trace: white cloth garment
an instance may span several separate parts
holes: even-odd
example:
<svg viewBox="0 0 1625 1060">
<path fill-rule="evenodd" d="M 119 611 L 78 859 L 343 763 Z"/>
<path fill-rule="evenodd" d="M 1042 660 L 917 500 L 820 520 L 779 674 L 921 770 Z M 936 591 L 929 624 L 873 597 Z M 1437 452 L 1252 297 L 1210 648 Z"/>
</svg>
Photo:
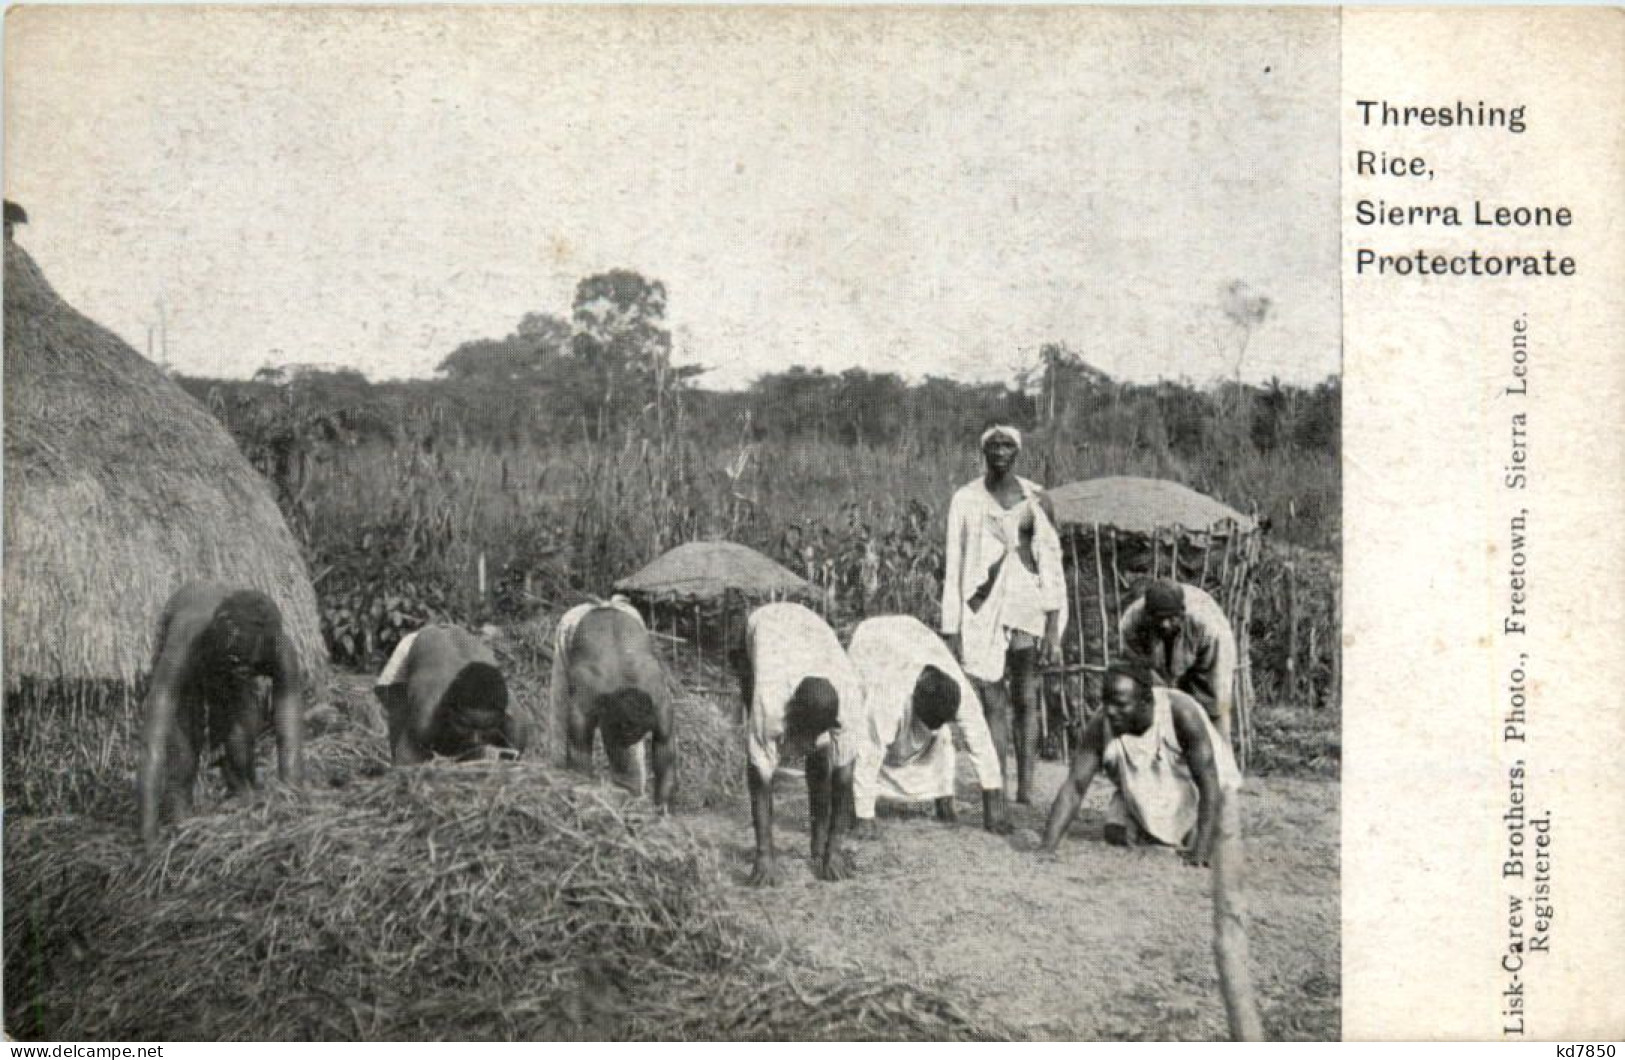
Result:
<svg viewBox="0 0 1625 1060">
<path fill-rule="evenodd" d="M 1239 790 L 1242 778 L 1229 745 L 1223 740 L 1198 703 L 1177 690 L 1153 688 L 1153 724 L 1142 735 L 1113 734 L 1108 722 L 1103 767 L 1118 789 L 1106 811 L 1107 824 L 1125 824 L 1131 819 L 1152 838 L 1170 845 L 1180 845 L 1198 822 L 1200 796 L 1187 760 L 1178 740 L 1171 711 L 1174 696 L 1187 700 L 1202 720 L 1212 746 L 1220 789 L 1227 795 Z"/>
<path fill-rule="evenodd" d="M 586 615 L 600 608 L 612 608 L 634 617 L 640 626 L 644 625 L 642 616 L 624 596 L 616 595 L 604 602 L 590 602 L 574 606 L 562 616 L 556 629 L 550 687 L 550 694 L 554 723 L 553 758 L 556 765 L 564 762 L 568 738 L 568 721 L 570 702 L 569 664 L 571 641 L 580 622 Z M 638 794 L 642 795 L 646 786 L 645 747 L 649 741 L 647 737 L 632 748 L 630 770 Z"/>
<path fill-rule="evenodd" d="M 854 784 L 856 817 L 872 819 L 878 795 L 914 802 L 954 795 L 957 762 L 954 729 L 962 735 L 983 791 L 1002 790 L 1001 766 L 976 691 L 938 635 L 912 616 L 880 616 L 864 620 L 854 632 L 847 651 L 863 682 L 868 736 L 859 749 Z M 933 733 L 913 717 L 913 692 L 920 675 L 928 665 L 937 667 L 957 683 L 960 693 L 958 719 Z"/>
<path fill-rule="evenodd" d="M 382 688 L 397 684 L 404 680 L 406 662 L 412 645 L 422 630 L 414 630 L 400 640 L 383 669 L 375 680 L 375 687 Z"/>
<path fill-rule="evenodd" d="M 857 671 L 832 629 L 814 612 L 796 603 L 772 603 L 754 610 L 748 619 L 746 634 L 752 669 L 752 698 L 747 727 L 747 755 L 759 776 L 771 780 L 778 766 L 785 725 L 785 708 L 801 682 L 808 677 L 822 677 L 834 687 L 838 701 L 837 728 L 817 739 L 816 748 L 830 746 L 835 767 L 844 767 L 855 763 L 861 741 L 866 738 L 863 689 Z"/>
<path fill-rule="evenodd" d="M 948 513 L 941 625 L 943 634 L 960 634 L 963 665 L 969 676 L 988 681 L 1002 680 L 1012 630 L 1043 636 L 1045 613 L 1058 612 L 1058 635 L 1064 634 L 1068 619 L 1065 578 L 1058 533 L 1039 504 L 1040 488 L 1030 481 L 1018 478 L 1025 500 L 1007 512 L 979 478 L 955 491 Z M 1033 553 L 1039 570 L 1036 575 L 1027 570 L 1017 554 L 1019 525 L 1030 513 L 1033 523 Z M 989 595 L 975 612 L 967 605 L 996 563 L 1000 570 Z"/>
</svg>

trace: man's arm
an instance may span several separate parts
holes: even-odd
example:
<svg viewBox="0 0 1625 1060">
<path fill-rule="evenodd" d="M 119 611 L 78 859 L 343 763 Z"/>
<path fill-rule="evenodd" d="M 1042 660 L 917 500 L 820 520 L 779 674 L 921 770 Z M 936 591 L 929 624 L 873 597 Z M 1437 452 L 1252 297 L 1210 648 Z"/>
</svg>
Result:
<svg viewBox="0 0 1625 1060">
<path fill-rule="evenodd" d="M 1216 763 L 1206 721 L 1200 714 L 1200 708 L 1193 703 L 1170 696 L 1176 736 L 1198 789 L 1199 797 L 1198 821 L 1191 846 L 1182 853 L 1185 862 L 1193 867 L 1209 865 L 1220 800 L 1224 797 L 1220 787 Z"/>
<path fill-rule="evenodd" d="M 1060 640 L 1060 606 L 1045 609 L 1045 631 L 1043 647 L 1043 661 L 1052 665 L 1062 659 L 1062 648 Z M 1059 580 L 1060 597 L 1063 605 L 1066 589 L 1065 575 L 1062 565 L 1057 531 L 1054 556 L 1037 557 L 1041 565 L 1041 572 Z M 1049 524 L 1050 529 L 1054 530 L 1058 525 L 1052 501 L 1046 492 L 1040 492 L 1037 497 L 1038 506 Z M 1037 537 L 1035 533 L 1035 554 L 1037 550 Z M 1051 564 L 1043 564 L 1045 559 L 1051 560 Z M 1049 603 L 1055 603 L 1052 597 Z"/>
<path fill-rule="evenodd" d="M 747 763 L 746 769 L 755 839 L 755 863 L 748 881 L 751 886 L 777 886 L 780 880 L 777 868 L 772 834 L 773 814 L 773 800 L 771 778 L 761 776 L 754 764 Z"/>
<path fill-rule="evenodd" d="M 652 739 L 652 761 L 655 777 L 655 803 L 662 813 L 669 812 L 677 781 L 675 740 L 669 721 L 664 727 L 656 731 Z"/>
<path fill-rule="evenodd" d="M 1066 783 L 1062 785 L 1053 803 L 1049 814 L 1041 847 L 1046 853 L 1055 851 L 1065 833 L 1077 816 L 1088 788 L 1101 765 L 1104 746 L 1105 716 L 1102 711 L 1090 722 L 1082 736 L 1079 750 L 1074 760 Z"/>
<path fill-rule="evenodd" d="M 947 518 L 945 552 L 945 568 L 942 593 L 940 630 L 957 659 L 960 653 L 959 633 L 962 606 L 961 585 L 963 553 L 963 511 L 964 503 L 956 492 L 950 503 Z"/>
<path fill-rule="evenodd" d="M 1199 700 L 1212 716 L 1216 716 L 1218 690 L 1216 677 L 1219 661 L 1219 639 L 1203 629 L 1194 630 L 1195 649 L 1191 663 L 1182 674 L 1176 676 L 1175 687 Z"/>
<path fill-rule="evenodd" d="M 828 834 L 822 878 L 832 882 L 847 879 L 853 874 L 842 848 L 849 821 L 853 815 L 853 780 L 855 764 L 850 762 L 846 766 L 836 767 L 831 772 L 831 819 Z"/>
<path fill-rule="evenodd" d="M 149 848 L 156 845 L 167 781 L 166 758 L 170 734 L 176 723 L 182 693 L 187 679 L 191 652 L 198 630 L 197 624 L 177 620 L 165 624 L 163 631 L 164 640 L 153 669 L 144 706 L 143 749 L 138 776 L 138 790 L 141 818 L 141 838 Z"/>
<path fill-rule="evenodd" d="M 272 699 L 273 719 L 278 755 L 278 775 L 281 782 L 296 789 L 302 786 L 304 776 L 303 751 L 304 718 L 302 692 L 302 674 L 297 653 L 289 636 L 284 630 L 277 638 L 277 661 L 272 683 Z"/>
</svg>

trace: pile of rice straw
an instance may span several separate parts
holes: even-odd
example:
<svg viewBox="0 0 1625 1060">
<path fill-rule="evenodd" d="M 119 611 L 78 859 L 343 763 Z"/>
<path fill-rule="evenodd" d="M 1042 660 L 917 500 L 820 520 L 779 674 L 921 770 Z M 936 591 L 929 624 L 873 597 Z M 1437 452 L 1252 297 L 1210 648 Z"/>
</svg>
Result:
<svg viewBox="0 0 1625 1060">
<path fill-rule="evenodd" d="M 676 818 L 658 818 L 605 786 L 582 787 L 546 764 L 520 762 L 424 766 L 300 795 L 277 791 L 223 812 L 192 817 L 166 835 L 166 845 L 151 859 L 140 852 L 131 826 L 72 817 L 5 821 L 5 1009 L 8 1032 L 24 1038 L 144 1040 L 285 1039 L 967 1039 L 1008 1034 L 928 989 L 847 970 L 814 967 L 800 954 L 776 950 L 728 917 L 716 855 Z M 793 916 L 794 890 L 780 892 Z"/>
</svg>

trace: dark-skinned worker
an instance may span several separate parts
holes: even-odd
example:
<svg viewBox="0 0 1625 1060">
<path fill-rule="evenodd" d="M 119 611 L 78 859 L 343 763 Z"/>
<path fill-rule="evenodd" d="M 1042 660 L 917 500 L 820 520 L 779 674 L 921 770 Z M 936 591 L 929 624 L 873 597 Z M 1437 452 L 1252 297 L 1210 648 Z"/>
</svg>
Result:
<svg viewBox="0 0 1625 1060">
<path fill-rule="evenodd" d="M 1149 667 L 1140 661 L 1119 661 L 1108 667 L 1103 682 L 1103 708 L 1086 726 L 1067 781 L 1062 785 L 1049 814 L 1041 849 L 1053 852 L 1076 816 L 1093 777 L 1103 769 L 1117 788 L 1106 815 L 1105 839 L 1113 845 L 1131 846 L 1151 842 L 1180 847 L 1185 863 L 1196 867 L 1209 865 L 1221 799 L 1234 797 L 1242 781 L 1229 745 L 1222 740 L 1200 704 L 1180 691 L 1157 686 Z"/>
<path fill-rule="evenodd" d="M 804 758 L 811 819 L 811 864 L 816 877 L 830 882 L 846 879 L 851 871 L 841 846 L 853 808 L 853 777 L 860 742 L 865 736 L 861 679 L 832 629 L 816 613 L 796 603 L 772 603 L 753 610 L 746 624 L 744 651 L 735 657 L 747 710 L 747 775 L 756 845 L 755 862 L 749 881 L 753 886 L 776 885 L 781 879 L 773 839 L 773 777 L 782 758 Z"/>
<path fill-rule="evenodd" d="M 1202 589 L 1165 579 L 1152 582 L 1142 597 L 1126 608 L 1119 622 L 1120 636 L 1128 652 L 1149 662 L 1159 683 L 1177 689 L 1200 702 L 1227 742 L 1231 737 L 1237 645 L 1231 625 L 1217 602 Z"/>
<path fill-rule="evenodd" d="M 404 636 L 375 682 L 375 693 L 384 706 L 392 764 L 399 766 L 416 765 L 437 756 L 465 760 L 523 753 L 529 745 L 529 726 L 510 701 L 507 685 L 492 649 L 481 637 L 455 626 L 431 625 Z"/>
<path fill-rule="evenodd" d="M 1021 445 L 1021 432 L 1012 426 L 994 425 L 980 436 L 985 473 L 956 491 L 948 509 L 940 629 L 980 694 L 1008 782 L 1014 779 L 1014 797 L 1019 804 L 1032 802 L 1040 710 L 1038 670 L 1043 663 L 1058 661 L 1067 620 L 1066 584 L 1052 505 L 1036 484 L 1013 473 Z"/>
<path fill-rule="evenodd" d="M 1011 830 L 1006 811 L 1001 765 L 976 692 L 941 638 L 915 617 L 898 615 L 867 618 L 855 628 L 847 652 L 862 679 L 868 737 L 860 746 L 853 786 L 858 836 L 872 836 L 877 796 L 906 801 L 933 800 L 939 821 L 956 820 L 954 799 L 957 760 L 955 729 L 962 735 L 982 790 L 984 828 L 1003 835 Z"/>
<path fill-rule="evenodd" d="M 645 740 L 651 745 L 654 776 L 654 801 L 663 813 L 669 811 L 676 784 L 676 760 L 673 707 L 666 678 L 641 616 L 624 598 L 617 596 L 605 603 L 593 602 L 577 606 L 564 614 L 556 631 L 552 683 L 555 731 L 566 734 L 566 763 L 572 768 L 592 773 L 594 734 L 599 732 L 617 784 L 637 795 L 646 794 Z"/>
<path fill-rule="evenodd" d="M 299 659 L 274 601 L 265 593 L 204 582 L 184 584 L 168 601 L 160 617 L 151 680 L 144 704 L 144 749 L 138 776 L 142 839 L 149 847 L 156 843 L 162 820 L 190 812 L 199 756 L 224 746 L 223 772 L 229 791 L 235 795 L 256 787 L 253 746 L 270 721 L 276 737 L 279 780 L 296 788 L 303 782 L 303 705 Z M 270 678 L 270 714 L 267 720 L 259 689 L 259 678 Z"/>
</svg>

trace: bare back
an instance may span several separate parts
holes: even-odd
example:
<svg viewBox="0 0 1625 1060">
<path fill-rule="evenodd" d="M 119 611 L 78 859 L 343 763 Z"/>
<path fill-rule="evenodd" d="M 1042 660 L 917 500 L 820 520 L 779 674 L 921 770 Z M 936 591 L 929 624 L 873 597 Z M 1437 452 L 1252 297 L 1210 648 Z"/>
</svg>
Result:
<svg viewBox="0 0 1625 1060">
<path fill-rule="evenodd" d="M 668 691 L 664 672 L 654 653 L 647 631 L 637 618 L 618 609 L 604 607 L 594 609 L 581 618 L 571 638 L 568 657 L 568 679 L 572 709 L 588 717 L 594 712 L 594 702 L 599 696 L 630 688 L 641 690 L 652 699 L 664 720 L 668 715 Z"/>
<path fill-rule="evenodd" d="M 460 628 L 449 626 L 431 626 L 422 630 L 414 640 L 407 658 L 404 675 L 410 714 L 410 729 L 415 739 L 422 739 L 433 730 L 437 711 L 446 692 L 465 667 L 476 662 L 497 666 L 497 660 L 489 647 L 478 637 Z"/>
</svg>

